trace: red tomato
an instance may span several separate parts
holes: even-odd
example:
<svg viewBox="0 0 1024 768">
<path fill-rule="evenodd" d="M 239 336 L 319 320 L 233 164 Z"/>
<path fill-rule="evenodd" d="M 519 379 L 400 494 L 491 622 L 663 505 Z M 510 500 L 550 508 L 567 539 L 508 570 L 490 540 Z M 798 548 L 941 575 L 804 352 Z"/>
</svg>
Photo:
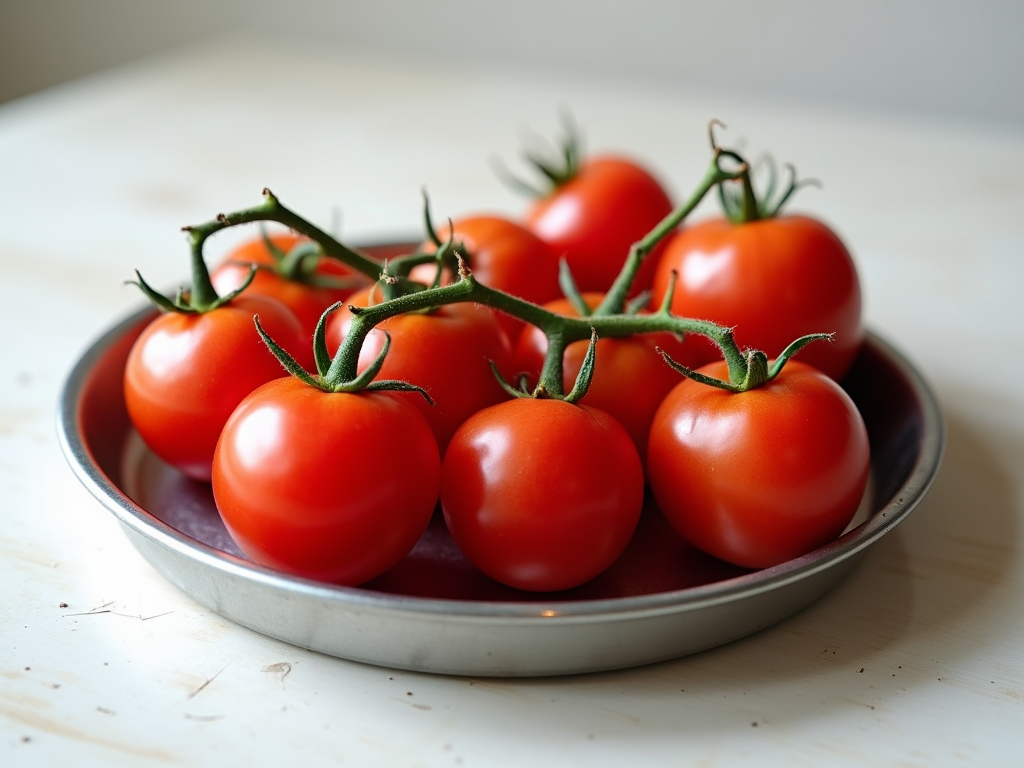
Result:
<svg viewBox="0 0 1024 768">
<path fill-rule="evenodd" d="M 316 286 L 299 280 L 289 279 L 272 270 L 276 262 L 263 239 L 259 238 L 244 244 L 229 254 L 211 274 L 211 280 L 218 294 L 224 295 L 239 288 L 248 276 L 251 264 L 267 267 L 258 270 L 246 291 L 247 295 L 257 293 L 278 299 L 296 314 L 307 336 L 311 339 L 318 320 L 327 307 L 348 297 L 358 286 L 358 282 L 368 283 L 338 261 L 324 257 L 318 260 L 314 274 L 323 278 L 357 281 L 355 286 L 341 288 Z M 274 234 L 270 239 L 280 251 L 287 253 L 298 244 L 312 242 L 298 234 Z"/>
<path fill-rule="evenodd" d="M 619 273 L 633 244 L 645 236 L 673 210 L 672 202 L 661 184 L 646 170 L 632 161 L 613 156 L 599 156 L 584 160 L 575 176 L 535 203 L 526 214 L 527 226 L 551 245 L 558 256 L 566 259 L 580 291 L 607 291 Z M 661 249 L 661 244 L 645 260 L 633 285 L 633 292 L 637 293 L 650 287 Z"/>
<path fill-rule="evenodd" d="M 385 331 L 391 335 L 391 343 L 386 360 L 376 378 L 402 380 L 424 388 L 435 402 L 432 406 L 417 392 L 394 393 L 420 409 L 433 429 L 442 453 L 458 426 L 473 413 L 509 397 L 494 377 L 488 361 L 493 361 L 503 373 L 509 369 L 510 346 L 499 328 L 495 315 L 488 308 L 475 304 L 461 303 L 441 307 L 434 312 L 404 314 L 382 322 L 368 335 L 360 351 L 359 370 L 363 371 L 375 361 L 385 342 Z M 349 330 L 353 316 L 346 305 L 329 317 L 326 329 L 327 350 L 334 355 Z M 352 294 L 347 304 L 358 307 L 369 306 L 374 287 Z"/>
<path fill-rule="evenodd" d="M 690 368 L 698 367 L 711 358 L 690 340 L 681 341 L 669 333 L 654 333 L 621 338 L 600 338 L 597 343 L 594 373 L 587 393 L 579 402 L 607 412 L 614 417 L 625 427 L 643 460 L 647 449 L 647 437 L 654 414 L 663 399 L 679 382 L 679 375 L 667 365 L 655 348 L 664 349 L 676 361 Z M 526 372 L 533 384 L 539 375 L 547 348 L 547 339 L 540 329 L 532 325 L 526 327 L 519 337 L 513 356 L 515 372 Z M 563 356 L 563 376 L 566 390 L 570 389 L 578 376 L 588 349 L 589 340 L 581 340 L 568 345 Z M 569 300 L 565 298 L 547 303 L 544 307 L 557 314 L 573 317 L 579 316 Z M 589 307 L 598 307 L 604 294 L 586 293 L 582 297 Z M 698 357 L 695 350 L 704 356 Z"/>
<path fill-rule="evenodd" d="M 456 239 L 462 243 L 469 256 L 468 264 L 476 281 L 539 305 L 562 295 L 559 283 L 559 257 L 550 246 L 522 225 L 502 217 L 482 215 L 463 218 L 453 222 Z M 510 340 L 515 339 L 524 324 L 515 318 L 499 313 L 499 322 Z M 413 278 L 427 284 L 433 282 L 436 266 L 424 265 L 413 269 Z M 449 235 L 449 228 L 443 225 L 436 233 L 443 242 Z M 432 243 L 421 244 L 421 250 L 430 251 L 436 248 Z"/>
<path fill-rule="evenodd" d="M 564 590 L 583 583 L 605 570 L 625 549 L 637 524 L 643 500 L 643 476 L 638 455 L 627 433 L 616 420 L 599 410 L 558 400 L 521 398 L 495 405 L 472 416 L 455 435 L 443 460 L 441 500 L 446 522 L 455 542 L 475 566 L 494 579 L 509 586 L 532 591 Z"/>
<path fill-rule="evenodd" d="M 226 527 L 240 548 L 257 563 L 303 577 L 355 586 L 386 572 L 409 552 L 426 528 L 438 499 L 440 463 L 438 449 L 428 424 L 416 409 L 385 392 L 325 393 L 289 376 L 260 387 L 243 401 L 225 425 L 213 462 L 213 495 Z"/>
<path fill-rule="evenodd" d="M 666 519 L 695 547 L 731 563 L 750 568 L 765 568 L 801 556 L 838 537 L 853 517 L 864 493 L 869 469 L 869 447 L 866 429 L 854 403 L 834 381 L 810 366 L 791 360 L 773 380 L 758 388 L 734 394 L 686 378 L 666 398 L 656 414 L 650 432 L 647 469 L 653 494 Z M 699 370 L 720 380 L 727 377 L 725 362 L 715 362 Z"/>
<path fill-rule="evenodd" d="M 312 365 L 311 340 L 306 337 L 293 313 L 273 298 L 245 294 L 212 311 L 192 314 L 168 312 L 154 319 L 136 341 L 128 357 L 124 378 L 124 395 L 129 416 L 144 441 L 159 457 L 196 480 L 209 481 L 214 448 L 223 425 L 239 402 L 261 384 L 287 374 L 260 338 L 252 321 L 255 314 L 272 338 L 307 368 Z"/>
<path fill-rule="evenodd" d="M 659 304 L 666 293 L 672 270 L 679 274 L 671 306 L 674 314 L 711 321 L 734 328 L 737 344 L 760 350 L 775 358 L 796 338 L 811 333 L 835 333 L 833 344 L 814 343 L 800 353 L 800 358 L 838 381 L 848 370 L 863 341 L 859 279 L 850 254 L 836 235 L 820 221 L 802 216 L 782 216 L 734 225 L 724 219 L 713 219 L 689 226 L 675 233 L 667 243 L 654 280 L 652 303 Z"/>
</svg>

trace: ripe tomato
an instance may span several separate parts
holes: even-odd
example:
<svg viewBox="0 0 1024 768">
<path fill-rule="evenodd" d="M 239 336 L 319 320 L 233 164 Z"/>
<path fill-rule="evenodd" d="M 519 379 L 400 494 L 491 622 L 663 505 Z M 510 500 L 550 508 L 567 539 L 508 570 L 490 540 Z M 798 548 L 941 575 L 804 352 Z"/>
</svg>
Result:
<svg viewBox="0 0 1024 768">
<path fill-rule="evenodd" d="M 635 162 L 615 156 L 596 156 L 583 161 L 575 175 L 535 203 L 526 213 L 525 220 L 528 227 L 551 245 L 556 253 L 567 260 L 577 286 L 582 291 L 607 291 L 620 271 L 632 245 L 650 232 L 673 208 L 669 195 L 654 176 Z M 660 243 L 642 265 L 633 286 L 633 292 L 637 293 L 650 287 L 662 247 Z"/>
<path fill-rule="evenodd" d="M 499 216 L 479 215 L 453 221 L 455 239 L 462 243 L 468 255 L 468 265 L 477 281 L 483 284 L 538 304 L 553 300 L 561 295 L 559 283 L 559 256 L 550 246 L 521 224 Z M 510 340 L 515 339 L 524 324 L 515 318 L 498 313 L 499 323 Z M 424 265 L 414 269 L 412 278 L 428 284 L 432 282 L 436 266 Z M 448 238 L 450 231 L 447 225 L 438 229 L 437 235 L 443 241 Z M 434 243 L 424 243 L 420 249 L 427 251 L 435 249 Z"/>
<path fill-rule="evenodd" d="M 245 293 L 216 309 L 202 313 L 167 312 L 154 319 L 141 334 L 129 354 L 124 375 L 124 395 L 129 416 L 144 441 L 161 458 L 194 479 L 209 482 L 214 449 L 222 427 L 241 400 L 260 385 L 286 373 L 261 340 L 252 321 L 256 314 L 270 335 L 306 368 L 312 365 L 311 340 L 306 337 L 293 313 L 273 298 Z"/>
<path fill-rule="evenodd" d="M 473 413 L 508 397 L 494 376 L 488 361 L 493 361 L 503 373 L 509 369 L 510 347 L 499 327 L 495 315 L 486 307 L 466 302 L 441 307 L 431 313 L 408 313 L 384 321 L 370 332 L 360 350 L 359 371 L 365 370 L 376 360 L 385 342 L 385 330 L 392 338 L 386 360 L 376 378 L 402 380 L 425 389 L 435 403 L 430 405 L 419 393 L 406 392 L 394 394 L 419 408 L 433 429 L 442 453 L 458 426 Z M 325 328 L 328 352 L 333 356 L 351 327 L 352 316 L 347 306 L 331 315 Z M 350 296 L 348 306 L 368 307 L 377 289 L 368 288 Z"/>
<path fill-rule="evenodd" d="M 211 274 L 211 280 L 217 292 L 223 296 L 241 287 L 248 276 L 252 263 L 260 266 L 246 290 L 247 295 L 258 293 L 276 298 L 290 308 L 298 318 L 307 337 L 311 339 L 318 320 L 326 308 L 350 295 L 359 285 L 368 282 L 336 260 L 321 257 L 316 264 L 315 271 L 308 277 L 352 282 L 349 287 L 325 287 L 300 279 L 291 279 L 274 270 L 277 263 L 262 237 L 243 244 L 229 254 Z M 287 253 L 295 247 L 312 241 L 291 233 L 271 235 L 270 240 L 279 251 Z"/>
<path fill-rule="evenodd" d="M 682 341 L 669 333 L 653 333 L 620 338 L 600 338 L 597 343 L 594 373 L 587 393 L 579 402 L 607 412 L 624 426 L 632 439 L 642 460 L 646 456 L 648 434 L 654 414 L 663 399 L 679 382 L 679 375 L 667 365 L 655 348 L 662 348 L 676 361 L 690 368 L 698 367 L 711 358 L 689 338 Z M 528 325 L 520 335 L 513 356 L 515 371 L 527 373 L 533 383 L 539 375 L 547 349 L 547 339 L 539 327 Z M 563 356 L 563 375 L 566 387 L 570 389 L 579 373 L 588 349 L 588 340 L 581 340 L 568 345 Z M 556 314 L 574 317 L 579 315 L 568 299 L 563 298 L 543 305 Z M 589 307 L 597 307 L 603 298 L 601 293 L 585 293 L 582 297 Z"/>
<path fill-rule="evenodd" d="M 419 411 L 386 392 L 326 393 L 289 376 L 268 383 L 244 399 L 225 426 L 213 461 L 213 495 L 226 527 L 240 548 L 257 563 L 303 577 L 355 586 L 386 572 L 409 552 L 426 528 L 438 499 L 440 459 L 430 428 Z"/>
<path fill-rule="evenodd" d="M 495 405 L 473 415 L 456 433 L 443 460 L 441 499 L 445 519 L 456 544 L 476 567 L 499 582 L 521 589 L 541 592 L 567 589 L 590 580 L 611 565 L 625 549 L 638 522 L 643 499 L 643 476 L 639 458 L 627 433 L 615 419 L 601 411 L 555 399 L 520 398 Z"/>
<path fill-rule="evenodd" d="M 765 568 L 800 556 L 836 538 L 850 522 L 859 505 L 868 479 L 869 447 L 866 429 L 854 403 L 834 381 L 800 361 L 789 361 L 777 377 L 757 388 L 734 394 L 686 378 L 666 398 L 656 414 L 650 432 L 647 460 L 648 477 L 655 499 L 667 519 L 694 546 L 725 561 L 748 568 Z M 728 378 L 724 361 L 705 365 L 699 372 L 720 379 Z"/>
<path fill-rule="evenodd" d="M 781 216 L 738 224 L 715 218 L 686 227 L 672 235 L 666 245 L 654 281 L 652 303 L 659 304 L 667 291 L 673 269 L 679 275 L 672 300 L 672 311 L 677 315 L 708 320 L 733 328 L 738 345 L 763 350 L 770 358 L 779 355 L 795 338 L 812 333 L 835 333 L 833 344 L 811 344 L 799 357 L 837 380 L 847 372 L 863 341 L 860 285 L 852 258 L 839 238 L 824 224 L 806 216 Z"/>
</svg>

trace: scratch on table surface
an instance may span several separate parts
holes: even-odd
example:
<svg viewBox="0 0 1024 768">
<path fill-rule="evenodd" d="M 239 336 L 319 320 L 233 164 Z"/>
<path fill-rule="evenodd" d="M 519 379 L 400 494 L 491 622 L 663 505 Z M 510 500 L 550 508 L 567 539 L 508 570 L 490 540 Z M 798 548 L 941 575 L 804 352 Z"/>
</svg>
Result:
<svg viewBox="0 0 1024 768">
<path fill-rule="evenodd" d="M 223 673 L 232 662 L 234 660 L 227 662 L 219 671 L 209 678 L 187 696 L 187 699 L 190 700 L 194 698 L 215 680 L 219 675 Z"/>
<path fill-rule="evenodd" d="M 63 617 L 71 617 L 108 614 L 131 618 L 135 618 L 141 621 L 146 621 L 168 615 L 174 612 L 173 610 L 167 611 L 149 616 L 144 616 L 140 614 L 133 614 L 116 611 L 110 608 L 115 602 L 111 601 L 85 612 L 63 614 Z"/>
</svg>

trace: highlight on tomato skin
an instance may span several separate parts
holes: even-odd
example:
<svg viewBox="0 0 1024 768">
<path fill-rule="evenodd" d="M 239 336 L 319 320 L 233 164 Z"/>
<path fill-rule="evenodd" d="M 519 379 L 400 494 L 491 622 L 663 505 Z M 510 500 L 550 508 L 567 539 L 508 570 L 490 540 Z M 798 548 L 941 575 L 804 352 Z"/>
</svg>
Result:
<svg viewBox="0 0 1024 768">
<path fill-rule="evenodd" d="M 214 501 L 229 532 L 242 551 L 259 564 L 297 576 L 354 587 L 384 573 L 404 558 L 422 535 L 438 502 L 440 455 L 431 430 L 421 412 L 388 392 L 323 392 L 289 376 L 269 383 L 247 397 L 229 419 L 217 444 L 212 476 Z"/>
<path fill-rule="evenodd" d="M 638 523 L 644 495 L 643 473 L 637 451 L 623 427 L 609 415 L 599 410 L 554 399 L 517 398 L 482 410 L 465 422 L 452 439 L 442 465 L 441 505 L 452 538 L 471 563 L 496 581 L 523 590 L 545 592 L 566 589 L 585 583 L 609 567 L 624 551 Z"/>
<path fill-rule="evenodd" d="M 652 492 L 664 516 L 682 536 L 699 549 L 728 562 L 748 568 L 766 568 L 801 556 L 837 538 L 850 522 L 860 505 L 868 480 L 870 453 L 866 427 L 853 401 L 832 379 L 810 366 L 791 359 L 774 379 L 759 387 L 741 393 L 728 392 L 685 378 L 665 399 L 654 418 L 649 439 L 647 466 Z M 727 378 L 725 363 L 712 363 L 697 372 L 720 379 Z"/>
</svg>

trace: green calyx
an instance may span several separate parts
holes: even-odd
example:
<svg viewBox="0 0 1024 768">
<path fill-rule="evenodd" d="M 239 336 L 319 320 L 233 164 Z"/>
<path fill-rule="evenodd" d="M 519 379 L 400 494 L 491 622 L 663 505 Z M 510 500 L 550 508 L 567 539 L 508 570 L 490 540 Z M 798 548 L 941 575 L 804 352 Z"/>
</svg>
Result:
<svg viewBox="0 0 1024 768">
<path fill-rule="evenodd" d="M 713 132 L 714 127 L 726 127 L 719 121 L 712 121 L 709 127 L 709 138 L 719 164 L 723 159 L 734 161 L 743 170 L 736 179 L 737 185 L 719 184 L 718 191 L 724 214 L 730 222 L 737 224 L 772 218 L 778 215 L 783 207 L 797 190 L 803 186 L 820 184 L 816 179 L 798 179 L 795 167 L 786 163 L 789 178 L 785 187 L 777 195 L 778 172 L 774 159 L 766 155 L 761 162 L 767 173 L 767 184 L 759 194 L 753 184 L 753 174 L 757 169 L 750 165 L 740 154 L 733 150 L 723 150 L 717 146 Z"/>
<path fill-rule="evenodd" d="M 272 339 L 261 326 L 258 315 L 253 317 L 257 332 L 273 354 L 288 372 L 308 385 L 327 393 L 370 391 L 410 391 L 419 393 L 433 406 L 433 401 L 425 390 L 407 382 L 396 380 L 375 380 L 383 365 L 391 343 L 390 335 L 385 330 L 385 342 L 375 361 L 363 371 L 348 378 L 340 375 L 327 350 L 325 332 L 327 318 L 342 305 L 340 301 L 325 310 L 321 316 L 314 332 L 314 356 L 317 369 L 317 375 L 310 374 L 285 350 Z"/>
<path fill-rule="evenodd" d="M 301 241 L 292 246 L 288 251 L 281 250 L 269 235 L 265 227 L 261 227 L 261 236 L 264 244 L 272 259 L 272 265 L 239 263 L 250 266 L 255 266 L 259 269 L 268 269 L 283 279 L 317 288 L 340 289 L 352 288 L 364 282 L 356 278 L 349 278 L 326 275 L 317 271 L 318 264 L 323 257 L 323 248 L 317 241 Z"/>
<path fill-rule="evenodd" d="M 821 340 L 831 341 L 834 334 L 821 333 L 805 335 L 792 342 L 779 356 L 774 362 L 770 362 L 764 352 L 757 350 L 746 350 L 742 356 L 743 364 L 734 369 L 730 368 L 730 381 L 725 381 L 708 376 L 688 368 L 675 361 L 663 350 L 658 350 L 667 364 L 681 374 L 697 382 L 733 393 L 742 393 L 763 386 L 778 376 L 785 365 L 799 350 L 813 342 Z"/>
<path fill-rule="evenodd" d="M 493 161 L 492 165 L 495 172 L 506 185 L 528 197 L 537 199 L 545 197 L 553 191 L 566 184 L 578 175 L 580 164 L 582 143 L 578 128 L 569 112 L 562 110 L 561 119 L 564 136 L 555 145 L 554 153 L 550 152 L 550 147 L 535 141 L 536 148 L 523 150 L 521 154 L 524 162 L 544 180 L 544 186 L 539 187 L 518 177 L 506 168 L 500 160 Z"/>
<path fill-rule="evenodd" d="M 247 288 L 255 276 L 256 267 L 252 266 L 246 278 L 240 287 L 223 296 L 218 295 L 211 281 L 209 271 L 203 258 L 202 249 L 205 238 L 197 236 L 195 232 L 186 226 L 185 230 L 189 235 L 191 258 L 191 270 L 192 282 L 190 291 L 180 288 L 172 299 L 152 288 L 136 269 L 137 280 L 126 282 L 136 285 L 158 309 L 164 312 L 174 312 L 186 314 L 198 314 L 211 311 L 230 302 Z"/>
</svg>

